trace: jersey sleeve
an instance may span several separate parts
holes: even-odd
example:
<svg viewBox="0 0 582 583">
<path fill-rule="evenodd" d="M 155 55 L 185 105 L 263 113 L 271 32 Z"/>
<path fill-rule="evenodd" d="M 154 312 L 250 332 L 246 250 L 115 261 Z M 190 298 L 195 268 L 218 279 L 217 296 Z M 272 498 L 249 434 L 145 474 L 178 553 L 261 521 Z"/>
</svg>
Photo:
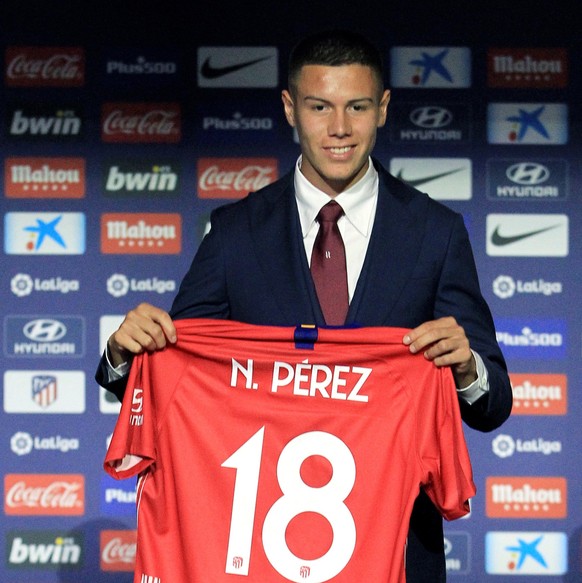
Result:
<svg viewBox="0 0 582 583">
<path fill-rule="evenodd" d="M 419 431 L 419 450 L 421 462 L 425 471 L 424 489 L 444 518 L 451 520 L 462 517 L 470 511 L 468 500 L 477 493 L 473 480 L 471 463 L 464 435 L 456 390 L 450 369 L 438 369 L 434 386 L 424 390 L 423 399 L 419 401 L 418 415 Z"/>
<path fill-rule="evenodd" d="M 155 426 L 154 411 L 152 406 L 151 383 L 149 372 L 149 357 L 146 353 L 135 357 L 132 366 L 120 413 L 114 431 L 104 462 L 104 470 L 116 479 L 125 479 L 140 473 L 155 462 Z"/>
</svg>

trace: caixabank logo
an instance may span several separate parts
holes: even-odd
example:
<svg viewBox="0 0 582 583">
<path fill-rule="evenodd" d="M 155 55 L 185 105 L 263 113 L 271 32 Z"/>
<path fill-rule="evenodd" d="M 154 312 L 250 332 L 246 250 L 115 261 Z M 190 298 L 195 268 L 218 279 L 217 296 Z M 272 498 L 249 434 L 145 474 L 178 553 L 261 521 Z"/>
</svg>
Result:
<svg viewBox="0 0 582 583">
<path fill-rule="evenodd" d="M 567 480 L 562 477 L 550 477 L 528 476 L 524 477 L 510 476 L 491 476 L 486 479 L 486 517 L 491 518 L 532 519 L 550 519 L 567 518 Z"/>
<path fill-rule="evenodd" d="M 77 255 L 85 253 L 86 239 L 86 221 L 84 213 L 70 212 L 8 212 L 4 217 L 4 250 L 7 255 Z"/>
<path fill-rule="evenodd" d="M 63 568 L 76 570 L 83 565 L 84 553 L 84 538 L 82 533 L 78 532 L 72 534 L 54 530 L 20 530 L 8 532 L 6 538 L 7 560 L 7 567 L 15 569 L 28 569 L 32 568 L 54 570 Z"/>
<path fill-rule="evenodd" d="M 561 532 L 529 531 L 495 531 L 486 533 L 485 546 L 485 568 L 487 573 L 493 575 L 524 576 L 533 576 L 527 580 L 538 581 L 532 577 L 562 575 L 568 572 L 568 543 L 566 534 Z"/>
<path fill-rule="evenodd" d="M 565 145 L 568 141 L 568 105 L 561 103 L 489 103 L 487 111 L 487 135 L 489 144 L 522 145 L 543 145 L 547 146 L 558 145 Z"/>
<path fill-rule="evenodd" d="M 401 88 L 430 89 L 428 88 L 449 89 L 469 88 L 471 84 L 471 50 L 466 47 L 393 47 L 390 53 L 391 86 Z"/>
</svg>

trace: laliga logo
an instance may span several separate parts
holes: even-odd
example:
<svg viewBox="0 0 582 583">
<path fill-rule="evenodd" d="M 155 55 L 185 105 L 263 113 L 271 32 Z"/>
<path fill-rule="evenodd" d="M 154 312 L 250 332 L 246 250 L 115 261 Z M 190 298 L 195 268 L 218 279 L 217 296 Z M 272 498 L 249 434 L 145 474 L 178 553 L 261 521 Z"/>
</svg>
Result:
<svg viewBox="0 0 582 583">
<path fill-rule="evenodd" d="M 21 273 L 14 276 L 11 281 L 11 289 L 12 293 L 19 297 L 24 297 L 30 295 L 33 289 L 34 285 L 33 279 L 30 275 Z"/>
<path fill-rule="evenodd" d="M 492 443 L 492 450 L 498 457 L 503 458 L 510 457 L 515 451 L 515 442 L 511 436 L 501 434 L 494 439 Z"/>
<path fill-rule="evenodd" d="M 154 292 L 160 294 L 176 291 L 176 282 L 173 280 L 161 280 L 156 277 L 139 280 L 134 278 L 130 279 L 123 274 L 113 274 L 107 281 L 107 289 L 108 293 L 115 297 L 121 297 L 126 295 L 130 292 Z"/>
<path fill-rule="evenodd" d="M 504 299 L 511 297 L 515 294 L 516 286 L 514 279 L 509 276 L 501 275 L 494 280 L 493 285 L 493 290 L 496 295 L 501 298 Z"/>
<path fill-rule="evenodd" d="M 121 297 L 127 294 L 129 290 L 129 280 L 125 275 L 121 274 L 114 274 L 108 278 L 107 283 L 107 289 L 108 293 L 114 297 Z"/>
<path fill-rule="evenodd" d="M 18 455 L 24 455 L 28 454 L 32 451 L 33 447 L 33 441 L 32 437 L 29 433 L 25 432 L 16 432 L 12 437 L 10 441 L 11 448 L 14 453 Z"/>
</svg>

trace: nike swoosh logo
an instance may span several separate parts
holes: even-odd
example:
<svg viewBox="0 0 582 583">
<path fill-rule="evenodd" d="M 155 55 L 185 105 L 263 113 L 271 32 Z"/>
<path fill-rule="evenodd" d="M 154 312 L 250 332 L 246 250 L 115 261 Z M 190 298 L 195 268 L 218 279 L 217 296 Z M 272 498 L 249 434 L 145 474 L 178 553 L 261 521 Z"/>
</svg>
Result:
<svg viewBox="0 0 582 583">
<path fill-rule="evenodd" d="M 202 65 L 201 70 L 202 76 L 208 79 L 216 79 L 248 67 L 265 60 L 272 58 L 272 56 L 268 56 L 227 66 L 219 67 L 215 67 L 210 64 L 210 57 L 207 58 Z"/>
<path fill-rule="evenodd" d="M 403 177 L 403 172 L 401 168 L 396 176 L 396 177 L 409 185 L 413 187 L 418 187 L 422 185 L 430 182 L 434 180 L 448 176 L 463 170 L 463 168 L 459 168 L 441 173 L 427 176 L 421 178 L 415 179 L 407 179 Z"/>
<path fill-rule="evenodd" d="M 499 246 L 503 246 L 546 232 L 559 226 L 560 225 L 556 225 L 532 231 L 527 232 L 512 236 L 504 236 L 499 233 L 499 225 L 498 225 L 492 235 L 491 240 L 492 244 Z"/>
</svg>

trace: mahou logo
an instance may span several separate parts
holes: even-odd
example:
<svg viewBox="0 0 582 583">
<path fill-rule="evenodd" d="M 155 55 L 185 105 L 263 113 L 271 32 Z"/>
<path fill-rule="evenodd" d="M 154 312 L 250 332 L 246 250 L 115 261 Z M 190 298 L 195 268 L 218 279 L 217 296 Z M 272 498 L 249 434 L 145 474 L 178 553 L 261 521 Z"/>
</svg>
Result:
<svg viewBox="0 0 582 583">
<path fill-rule="evenodd" d="M 510 378 L 513 391 L 513 415 L 565 415 L 567 411 L 567 376 L 563 374 L 515 374 L 511 373 Z"/>
<path fill-rule="evenodd" d="M 535 88 L 566 88 L 568 81 L 568 58 L 566 49 L 559 48 L 511 49 L 493 48 L 488 50 L 488 83 L 489 87 L 520 88 L 530 87 Z"/>
<path fill-rule="evenodd" d="M 197 170 L 198 178 L 198 198 L 213 198 L 235 199 L 242 198 L 250 192 L 255 191 L 275 181 L 278 177 L 278 164 L 276 159 L 270 158 L 201 158 L 198 162 Z"/>
<path fill-rule="evenodd" d="M 5 195 L 9 198 L 83 198 L 85 194 L 85 160 L 81 158 L 6 158 L 5 163 Z"/>
<path fill-rule="evenodd" d="M 83 515 L 85 511 L 84 476 L 79 474 L 7 474 L 4 481 L 5 491 L 5 504 L 4 508 L 7 515 L 50 515 L 54 516 L 75 515 Z"/>
<path fill-rule="evenodd" d="M 101 216 L 101 252 L 107 254 L 177 254 L 181 252 L 181 215 L 177 214 L 151 213 L 109 213 Z"/>
<path fill-rule="evenodd" d="M 101 125 L 101 134 L 103 142 L 114 143 L 118 142 L 131 143 L 178 143 L 181 139 L 181 112 L 180 105 L 176 103 L 107 103 L 102 106 Z"/>
<path fill-rule="evenodd" d="M 135 530 L 105 530 L 100 532 L 100 565 L 102 571 L 133 571 L 135 562 L 137 534 Z"/>
<path fill-rule="evenodd" d="M 486 481 L 487 498 L 486 505 L 486 516 L 490 518 L 565 518 L 567 514 L 567 482 L 565 478 L 559 477 L 504 477 L 488 477 Z"/>
<path fill-rule="evenodd" d="M 6 60 L 5 81 L 7 86 L 14 87 L 38 87 L 42 86 L 59 87 L 75 87 L 82 86 L 85 81 L 85 58 L 83 49 L 74 47 L 63 48 L 57 47 L 8 47 L 6 51 Z"/>
</svg>

